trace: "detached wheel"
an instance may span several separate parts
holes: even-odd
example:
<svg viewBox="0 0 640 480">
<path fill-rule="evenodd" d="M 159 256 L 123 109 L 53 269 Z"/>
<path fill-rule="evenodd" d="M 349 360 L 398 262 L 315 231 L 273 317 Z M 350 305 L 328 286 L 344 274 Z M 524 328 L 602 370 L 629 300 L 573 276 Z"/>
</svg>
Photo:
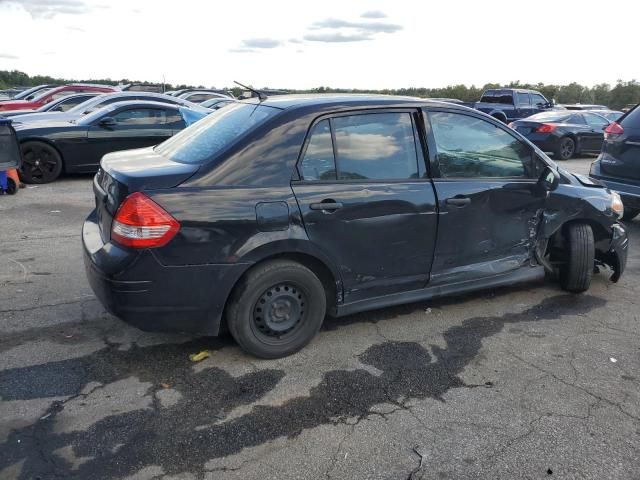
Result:
<svg viewBox="0 0 640 480">
<path fill-rule="evenodd" d="M 575 141 L 569 137 L 565 137 L 561 139 L 559 144 L 555 152 L 555 157 L 560 160 L 568 160 L 574 156 L 575 150 L 575 146 L 576 148 Z"/>
<path fill-rule="evenodd" d="M 623 221 L 632 221 L 639 213 L 640 215 L 640 209 L 637 209 L 625 208 L 624 211 L 622 218 Z"/>
<path fill-rule="evenodd" d="M 296 352 L 308 344 L 320 329 L 326 312 L 326 295 L 322 283 L 312 271 L 298 263 L 284 260 L 275 260 L 256 267 L 247 274 L 246 278 L 236 289 L 232 295 L 227 311 L 227 324 L 232 335 L 243 350 L 255 356 L 268 359 L 284 357 Z"/>
<path fill-rule="evenodd" d="M 580 293 L 585 291 L 589 288 L 594 269 L 595 249 L 593 232 L 590 226 L 586 224 L 570 224 L 565 233 L 565 239 L 566 261 L 560 269 L 560 284 L 563 289 L 575 293 Z"/>
<path fill-rule="evenodd" d="M 27 141 L 21 145 L 21 151 L 23 160 L 20 175 L 22 179 L 25 183 L 38 184 L 44 184 L 52 182 L 58 178 L 62 172 L 63 164 L 61 156 L 53 147 L 46 143 L 38 141 Z"/>
</svg>

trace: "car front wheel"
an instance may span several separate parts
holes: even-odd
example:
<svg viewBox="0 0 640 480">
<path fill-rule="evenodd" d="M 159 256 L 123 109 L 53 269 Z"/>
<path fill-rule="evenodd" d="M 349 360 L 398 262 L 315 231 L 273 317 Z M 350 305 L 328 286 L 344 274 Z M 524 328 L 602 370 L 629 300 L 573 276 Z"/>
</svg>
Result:
<svg viewBox="0 0 640 480">
<path fill-rule="evenodd" d="M 590 226 L 586 224 L 570 224 L 566 230 L 565 235 L 565 261 L 560 268 L 560 284 L 563 289 L 575 293 L 580 293 L 585 291 L 589 288 L 594 269 L 595 251 L 595 246 L 593 232 Z"/>
<path fill-rule="evenodd" d="M 227 323 L 230 332 L 242 349 L 255 356 L 263 358 L 280 358 L 296 352 L 308 344 L 320 329 L 326 312 L 326 295 L 322 283 L 312 271 L 298 263 L 285 260 L 275 260 L 267 262 L 252 269 L 235 289 L 227 309 Z"/>
<path fill-rule="evenodd" d="M 46 143 L 38 141 L 27 141 L 21 145 L 21 150 L 23 162 L 20 171 L 20 177 L 25 183 L 38 184 L 43 184 L 52 182 L 60 176 L 63 166 L 62 158 L 56 149 Z"/>
</svg>

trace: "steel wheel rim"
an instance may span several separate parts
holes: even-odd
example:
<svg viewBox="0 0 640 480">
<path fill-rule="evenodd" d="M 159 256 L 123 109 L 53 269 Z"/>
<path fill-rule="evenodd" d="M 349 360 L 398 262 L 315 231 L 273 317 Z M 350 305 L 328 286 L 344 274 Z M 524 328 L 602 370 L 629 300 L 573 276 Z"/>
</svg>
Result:
<svg viewBox="0 0 640 480">
<path fill-rule="evenodd" d="M 38 146 L 28 146 L 22 150 L 23 162 L 22 171 L 28 174 L 33 180 L 45 182 L 54 179 L 56 175 L 57 165 L 57 160 L 51 148 Z"/>
<path fill-rule="evenodd" d="M 262 293 L 254 305 L 251 325 L 254 332 L 268 343 L 279 343 L 283 340 L 287 340 L 298 332 L 308 313 L 308 302 L 306 292 L 298 286 L 289 282 L 283 282 L 272 286 Z"/>
</svg>

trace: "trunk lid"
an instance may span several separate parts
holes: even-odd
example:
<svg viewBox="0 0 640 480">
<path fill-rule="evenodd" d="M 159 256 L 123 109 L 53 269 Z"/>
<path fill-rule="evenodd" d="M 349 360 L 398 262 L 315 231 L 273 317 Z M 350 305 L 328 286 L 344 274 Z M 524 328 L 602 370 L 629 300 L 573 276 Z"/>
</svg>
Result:
<svg viewBox="0 0 640 480">
<path fill-rule="evenodd" d="M 107 243 L 110 239 L 112 221 L 123 200 L 133 192 L 140 191 L 173 188 L 187 180 L 199 169 L 199 165 L 179 163 L 172 160 L 155 152 L 153 147 L 140 149 L 120 151 L 111 153 L 104 156 L 101 162 L 101 167 L 95 177 L 93 184 L 96 206 L 96 212 L 103 241 Z"/>
</svg>

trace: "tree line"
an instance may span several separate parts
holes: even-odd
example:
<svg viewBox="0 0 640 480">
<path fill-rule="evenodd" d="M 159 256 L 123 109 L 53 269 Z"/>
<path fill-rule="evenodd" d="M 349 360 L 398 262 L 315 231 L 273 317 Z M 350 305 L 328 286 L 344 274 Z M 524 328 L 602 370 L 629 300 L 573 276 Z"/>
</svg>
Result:
<svg viewBox="0 0 640 480">
<path fill-rule="evenodd" d="M 604 83 L 598 84 L 591 87 L 574 82 L 566 85 L 528 84 L 517 81 L 505 85 L 490 83 L 480 87 L 473 85 L 469 86 L 462 84 L 449 86 L 442 88 L 411 87 L 407 88 L 374 90 L 333 88 L 324 86 L 316 88 L 303 90 L 286 89 L 284 90 L 294 93 L 376 93 L 437 98 L 453 98 L 468 102 L 478 101 L 483 91 L 490 88 L 524 88 L 537 90 L 547 98 L 562 104 L 580 103 L 587 104 L 602 104 L 614 109 L 620 109 L 629 104 L 640 103 L 640 83 L 634 79 L 629 81 L 618 80 L 614 86 Z M 145 85 L 150 85 L 155 83 L 144 81 L 135 81 L 127 79 L 116 80 L 110 79 L 72 80 L 40 75 L 31 76 L 17 70 L 9 71 L 0 70 L 0 89 L 18 86 L 28 87 L 43 84 L 61 84 L 73 82 L 85 82 L 111 85 L 135 83 Z M 195 87 L 191 85 L 179 85 L 165 84 L 165 90 Z M 230 89 L 237 95 L 242 91 L 235 87 Z"/>
</svg>

